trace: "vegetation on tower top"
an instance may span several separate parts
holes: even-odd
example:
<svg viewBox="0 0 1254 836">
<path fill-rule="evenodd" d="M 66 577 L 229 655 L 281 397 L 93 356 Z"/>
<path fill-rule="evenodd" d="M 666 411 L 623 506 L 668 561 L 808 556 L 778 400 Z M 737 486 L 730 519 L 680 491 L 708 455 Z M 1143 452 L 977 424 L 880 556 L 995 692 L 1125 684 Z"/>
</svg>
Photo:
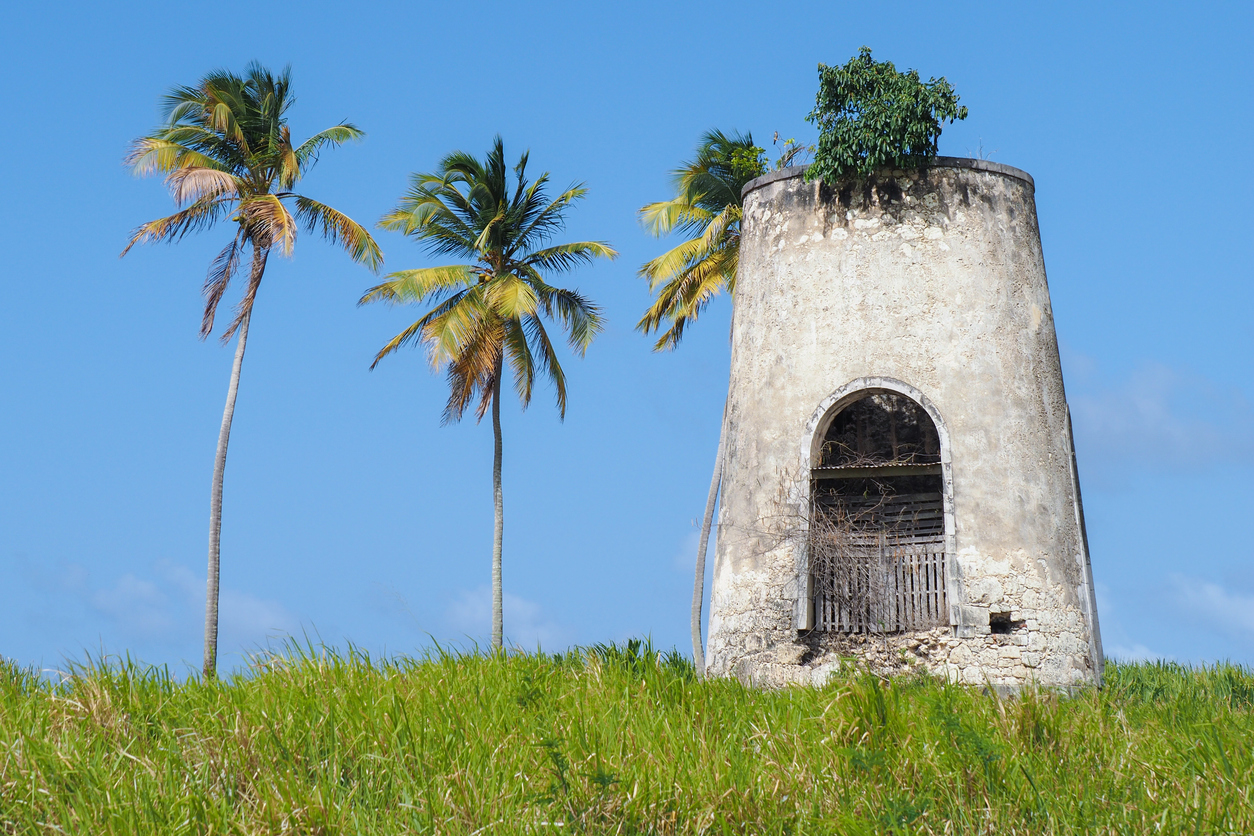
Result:
<svg viewBox="0 0 1254 836">
<path fill-rule="evenodd" d="M 820 179 L 830 182 L 849 174 L 864 178 L 881 168 L 919 169 L 936 156 L 942 122 L 966 119 L 969 109 L 959 105 L 958 95 L 944 77 L 922 82 L 917 70 L 898 71 L 890 61 L 874 61 L 870 47 L 863 46 L 855 57 L 841 67 L 818 66 L 820 81 L 815 107 L 806 119 L 820 129 L 814 161 L 806 173 L 807 182 Z"/>
</svg>

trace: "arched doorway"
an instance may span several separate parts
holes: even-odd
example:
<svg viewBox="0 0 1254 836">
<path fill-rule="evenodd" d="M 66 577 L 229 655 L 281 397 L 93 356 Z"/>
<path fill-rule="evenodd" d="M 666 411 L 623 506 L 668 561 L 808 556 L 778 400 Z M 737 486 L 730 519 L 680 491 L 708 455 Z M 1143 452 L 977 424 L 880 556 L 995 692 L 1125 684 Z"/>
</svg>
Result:
<svg viewBox="0 0 1254 836">
<path fill-rule="evenodd" d="M 940 441 L 936 426 L 921 405 L 901 393 L 882 391 L 868 391 L 842 404 L 828 416 L 812 470 L 808 557 L 814 630 L 848 633 L 891 633 L 929 629 L 949 624 L 946 574 L 944 492 Z"/>
</svg>

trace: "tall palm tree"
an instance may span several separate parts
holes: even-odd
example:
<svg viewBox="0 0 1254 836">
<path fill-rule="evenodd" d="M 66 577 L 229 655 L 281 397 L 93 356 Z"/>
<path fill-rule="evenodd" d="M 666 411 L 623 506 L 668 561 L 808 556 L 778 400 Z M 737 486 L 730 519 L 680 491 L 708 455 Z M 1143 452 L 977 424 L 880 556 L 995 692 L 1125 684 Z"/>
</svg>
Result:
<svg viewBox="0 0 1254 836">
<path fill-rule="evenodd" d="M 696 156 L 673 172 L 674 198 L 651 204 L 638 211 L 646 229 L 658 237 L 680 231 L 691 237 L 664 254 L 644 264 L 639 271 L 657 297 L 636 326 L 646 334 L 661 332 L 653 348 L 657 351 L 674 349 L 681 341 L 683 333 L 713 299 L 724 291 L 734 296 L 739 253 L 742 210 L 741 190 L 749 181 L 765 172 L 764 151 L 754 145 L 752 136 L 711 130 L 701 137 Z M 705 557 L 722 475 L 725 409 L 714 469 L 698 545 L 690 622 L 695 666 L 699 675 L 705 671 L 701 623 L 704 594 Z"/>
<path fill-rule="evenodd" d="M 412 175 L 410 189 L 379 225 L 420 240 L 431 254 L 465 258 L 469 263 L 401 271 L 386 275 L 386 282 L 368 290 L 359 302 L 430 303 L 429 311 L 391 340 L 377 353 L 371 368 L 402 345 L 416 341 L 426 345 L 433 369 L 446 371 L 451 393 L 444 411 L 444 422 L 459 421 L 472 402 L 477 420 L 491 408 L 494 439 L 493 477 L 494 531 L 492 561 L 493 649 L 503 648 L 502 576 L 503 510 L 500 394 L 506 363 L 512 372 L 514 387 L 524 409 L 529 405 L 537 371 L 548 376 L 554 387 L 559 414 L 564 418 L 567 401 L 565 376 L 544 323 L 546 317 L 561 324 L 570 347 L 582 357 L 603 324 L 599 308 L 577 292 L 548 285 L 545 274 L 566 272 L 600 257 L 613 258 L 618 254 L 603 242 L 589 241 L 543 246 L 564 224 L 564 212 L 587 191 L 578 183 L 551 200 L 546 196 L 547 172 L 530 184 L 524 172 L 529 156 L 525 152 L 515 166 L 512 190 L 502 142 L 499 136 L 483 161 L 459 151 L 442 159 L 436 172 Z"/>
<path fill-rule="evenodd" d="M 212 484 L 203 670 L 207 679 L 216 676 L 222 487 L 228 442 L 253 305 L 271 250 L 290 257 L 300 225 L 344 249 L 353 260 L 376 270 L 383 260 L 380 249 L 366 229 L 333 208 L 291 190 L 313 166 L 324 149 L 364 137 L 364 133 L 346 122 L 319 132 L 297 146 L 292 143 L 286 115 L 293 102 L 290 67 L 276 75 L 254 61 L 241 76 L 220 69 L 207 74 L 194 86 L 174 87 L 163 99 L 164 124 L 151 134 L 134 141 L 125 160 L 140 177 L 163 172 L 179 212 L 138 226 L 122 255 L 140 242 L 175 241 L 224 219 L 234 224 L 234 237 L 212 262 L 202 291 L 206 301 L 200 331 L 202 340 L 212 332 L 218 307 L 246 252 L 250 255 L 249 281 L 221 338 L 224 344 L 235 334 L 238 338 L 216 453 Z"/>
</svg>

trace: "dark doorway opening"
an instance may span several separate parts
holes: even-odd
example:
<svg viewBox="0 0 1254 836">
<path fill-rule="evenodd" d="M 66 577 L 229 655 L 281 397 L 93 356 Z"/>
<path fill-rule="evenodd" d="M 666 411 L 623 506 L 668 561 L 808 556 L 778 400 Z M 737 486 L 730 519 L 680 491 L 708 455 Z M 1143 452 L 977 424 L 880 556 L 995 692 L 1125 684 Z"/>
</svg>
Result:
<svg viewBox="0 0 1254 836">
<path fill-rule="evenodd" d="M 900 394 L 875 391 L 845 406 L 828 423 L 817 466 L 812 469 L 809 557 L 816 630 L 852 633 L 889 633 L 927 629 L 948 624 L 943 487 L 939 439 L 934 423 L 918 403 Z"/>
</svg>

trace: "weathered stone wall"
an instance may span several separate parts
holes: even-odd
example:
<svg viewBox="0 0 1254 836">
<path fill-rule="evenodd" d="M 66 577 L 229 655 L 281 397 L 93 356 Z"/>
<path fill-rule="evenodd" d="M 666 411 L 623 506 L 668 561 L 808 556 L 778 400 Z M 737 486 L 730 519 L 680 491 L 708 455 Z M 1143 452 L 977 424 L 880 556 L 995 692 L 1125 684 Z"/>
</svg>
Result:
<svg viewBox="0 0 1254 836">
<path fill-rule="evenodd" d="M 1067 410 L 1030 177 L 1014 169 L 985 162 L 944 158 L 926 172 L 886 172 L 866 183 L 805 183 L 798 168 L 765 176 L 746 186 L 723 476 L 707 655 L 709 672 L 774 684 L 822 680 L 841 656 L 862 658 L 887 671 L 913 664 L 962 682 L 1013 686 L 1033 681 L 1067 687 L 1100 679 L 1101 657 Z M 827 417 L 866 389 L 907 393 L 928 408 L 941 435 L 948 538 L 950 626 L 937 632 L 866 639 L 805 631 L 805 540 L 810 473 Z M 991 633 L 990 613 L 1015 623 L 1009 634 Z"/>
</svg>

